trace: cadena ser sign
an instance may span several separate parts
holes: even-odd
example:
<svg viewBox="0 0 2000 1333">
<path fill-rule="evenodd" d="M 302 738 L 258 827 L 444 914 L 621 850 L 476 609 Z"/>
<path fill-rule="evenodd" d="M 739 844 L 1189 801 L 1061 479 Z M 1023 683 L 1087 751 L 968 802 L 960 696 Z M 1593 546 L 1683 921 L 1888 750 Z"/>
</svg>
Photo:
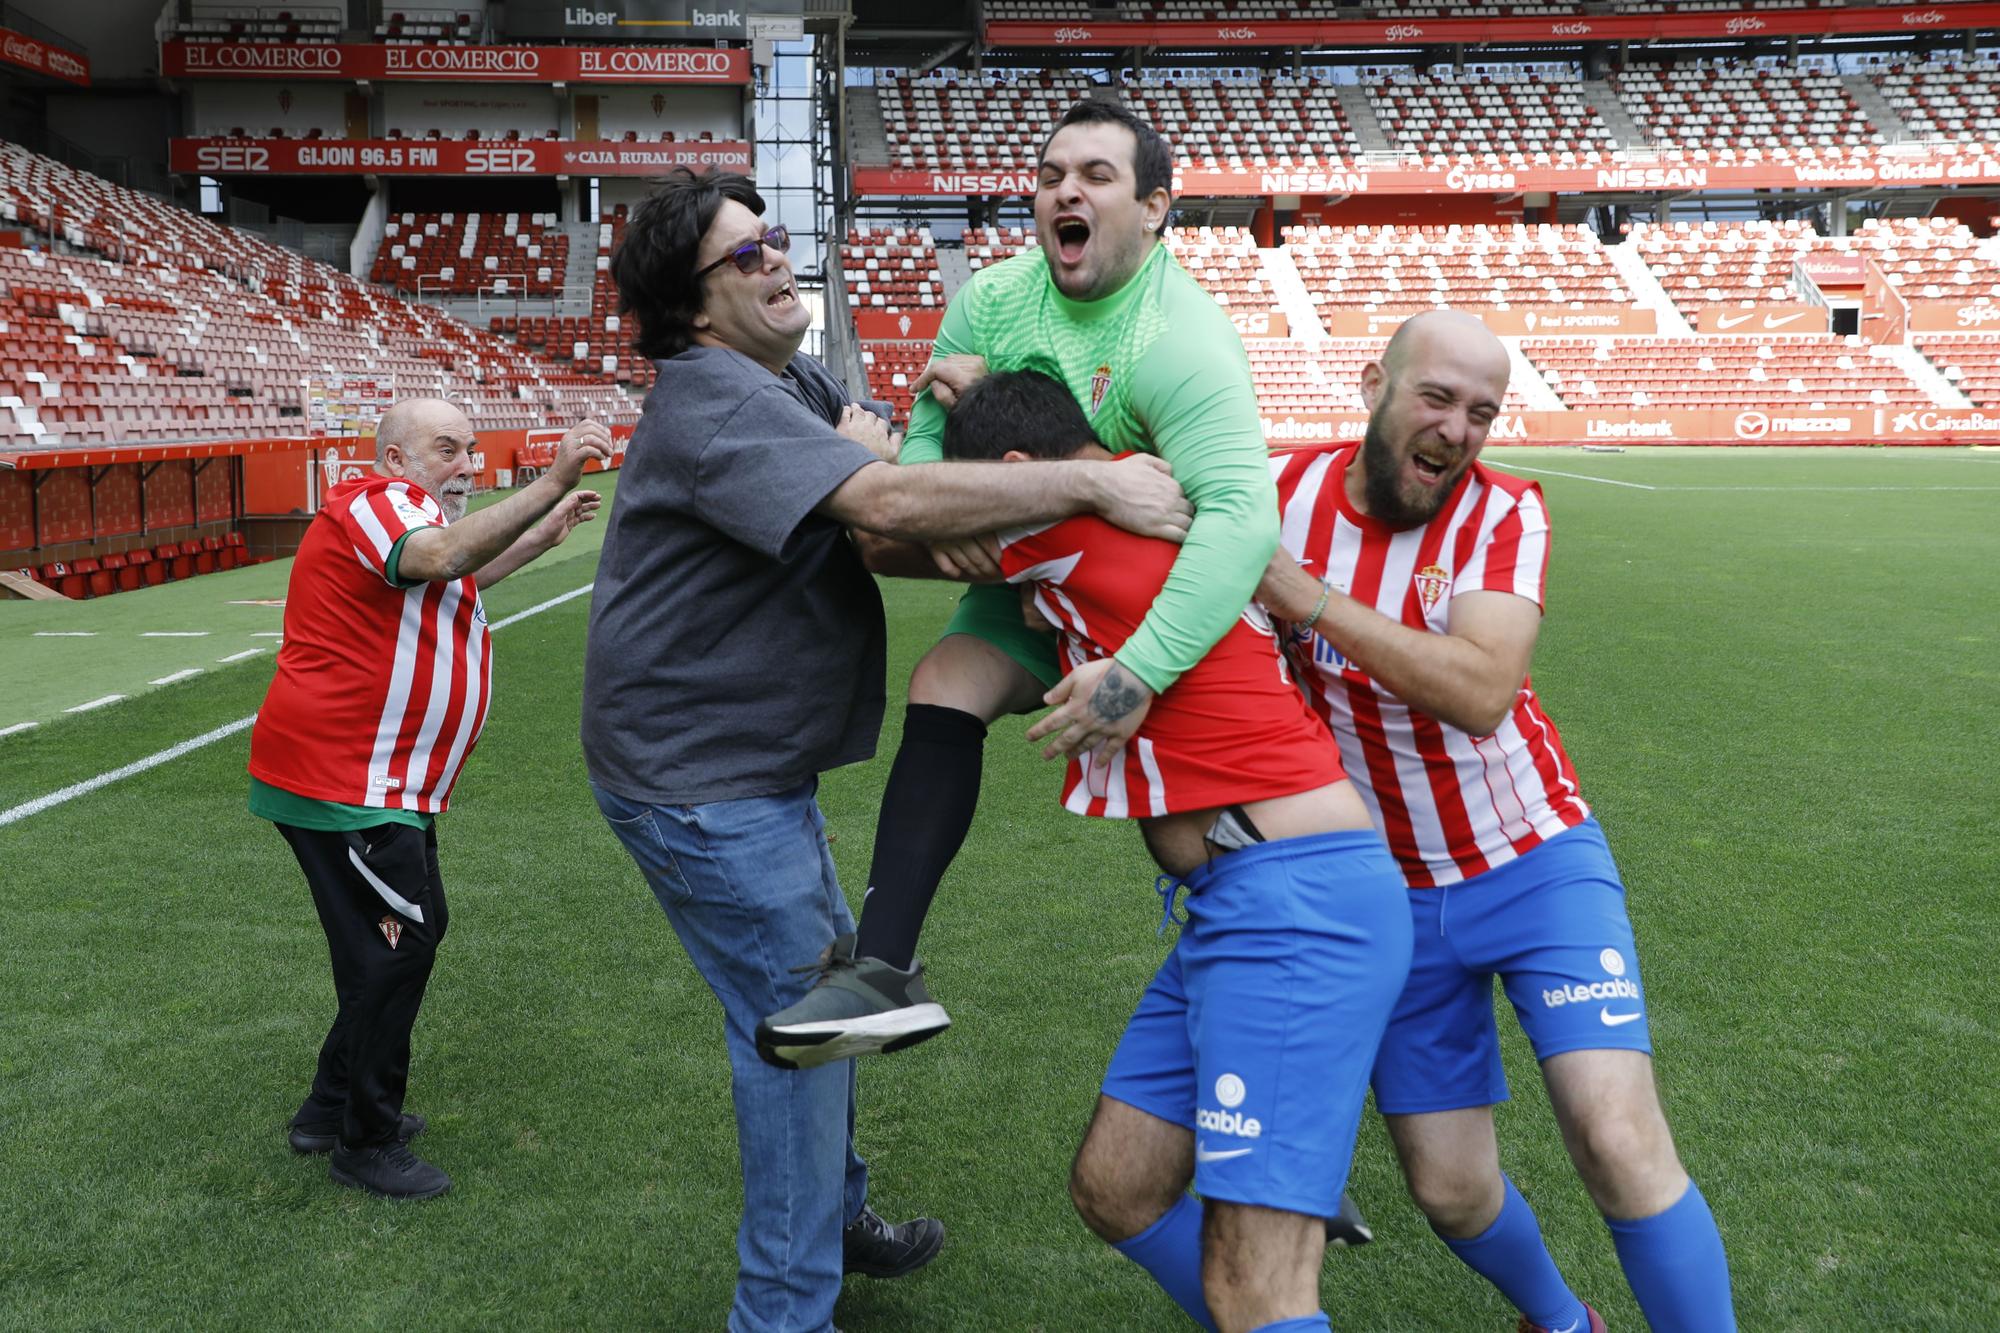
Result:
<svg viewBox="0 0 2000 1333">
<path fill-rule="evenodd" d="M 161 44 L 161 70 L 164 77 L 195 79 L 237 79 L 520 82 L 549 83 L 743 85 L 749 82 L 749 53 L 741 48 L 609 47 L 229 42 L 194 42 L 176 39 Z"/>
<path fill-rule="evenodd" d="M 678 166 L 746 171 L 751 167 L 751 145 L 739 142 L 631 143 L 627 142 L 404 140 L 258 140 L 223 138 L 177 138 L 169 141 L 171 171 L 214 176 L 235 175 L 364 174 L 516 176 L 654 176 Z"/>
</svg>

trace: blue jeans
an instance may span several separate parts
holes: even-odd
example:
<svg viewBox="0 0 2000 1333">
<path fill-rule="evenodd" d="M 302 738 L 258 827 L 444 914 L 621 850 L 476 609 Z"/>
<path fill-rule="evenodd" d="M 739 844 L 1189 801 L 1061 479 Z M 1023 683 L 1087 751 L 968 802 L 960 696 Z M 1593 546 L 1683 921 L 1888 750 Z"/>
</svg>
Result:
<svg viewBox="0 0 2000 1333">
<path fill-rule="evenodd" d="M 837 935 L 855 929 L 828 851 L 813 780 L 780 795 L 684 806 L 648 806 L 592 786 L 599 808 L 642 871 L 693 963 L 722 1005 L 745 1199 L 738 1235 L 739 1281 L 727 1328 L 733 1333 L 818 1333 L 829 1328 L 843 1275 L 843 1227 L 860 1213 L 866 1197 L 867 1169 L 852 1147 L 856 1078 L 852 1060 L 800 1071 L 784 1071 L 760 1060 L 753 1033 L 761 1018 L 800 1000 L 810 980 L 789 970 L 814 959 Z"/>
</svg>

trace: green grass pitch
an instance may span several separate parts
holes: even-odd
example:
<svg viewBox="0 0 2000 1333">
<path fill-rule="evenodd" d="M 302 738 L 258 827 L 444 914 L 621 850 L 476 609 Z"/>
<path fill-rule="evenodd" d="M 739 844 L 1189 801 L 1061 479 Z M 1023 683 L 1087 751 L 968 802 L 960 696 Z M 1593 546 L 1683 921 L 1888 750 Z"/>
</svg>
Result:
<svg viewBox="0 0 2000 1333">
<path fill-rule="evenodd" d="M 590 800 L 576 743 L 585 597 L 498 631 L 495 708 L 441 834 L 454 923 L 416 1033 L 411 1106 L 432 1118 L 421 1148 L 456 1178 L 445 1200 L 402 1207 L 337 1189 L 282 1139 L 332 1006 L 325 952 L 300 875 L 277 834 L 244 812 L 246 732 L 0 829 L 0 1328 L 720 1328 L 733 1283 L 738 1174 L 718 1011 Z M 1542 482 L 1557 520 L 1549 612 L 1534 672 L 1630 884 L 1666 1101 L 1682 1152 L 1720 1217 L 1746 1330 L 1987 1329 L 2000 1317 L 2000 1024 L 1996 698 L 2000 696 L 2000 454 L 1959 451 L 1639 450 L 1620 455 L 1496 448 L 1488 458 Z M 934 912 L 923 950 L 955 1029 L 912 1052 L 865 1064 L 860 1135 L 885 1215 L 939 1214 L 951 1231 L 940 1260 L 906 1281 L 848 1283 L 837 1317 L 848 1330 L 1169 1330 L 1188 1326 L 1144 1276 L 1085 1232 L 1065 1200 L 1064 1173 L 1124 1017 L 1166 947 L 1136 834 L 1060 813 L 1058 781 L 1007 722 L 990 741 L 982 814 Z M 0 740 L 0 811 L 251 714 L 269 677 L 278 612 L 246 603 L 283 595 L 283 563 L 83 605 L 0 604 L 1 725 L 40 724 Z M 1510 1329 L 1506 1305 L 1436 1244 L 1403 1194 L 1378 1121 L 1363 1129 L 1351 1188 L 1379 1229 L 1375 1246 L 1327 1258 L 1322 1289 L 1338 1329 Z M 1526 1048 L 1504 1016 L 1515 1101 L 1499 1113 L 1503 1152 L 1572 1284 L 1621 1330 L 1642 1326 L 1603 1229 L 1567 1163 Z M 829 775 L 821 792 L 844 881 L 858 903 L 904 677 L 951 607 L 944 585 L 890 588 L 892 722 L 876 761 Z M 495 620 L 587 583 L 595 533 L 488 594 Z M 72 716 L 64 709 L 115 692 L 130 697 Z M 144 631 L 201 630 L 206 640 L 139 638 Z"/>
</svg>

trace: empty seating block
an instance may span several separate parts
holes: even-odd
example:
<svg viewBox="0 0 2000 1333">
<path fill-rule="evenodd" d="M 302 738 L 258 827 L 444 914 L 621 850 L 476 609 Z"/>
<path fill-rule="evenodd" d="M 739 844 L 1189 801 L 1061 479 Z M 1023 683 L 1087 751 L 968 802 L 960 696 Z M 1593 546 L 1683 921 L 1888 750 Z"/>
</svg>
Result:
<svg viewBox="0 0 2000 1333">
<path fill-rule="evenodd" d="M 1428 155 L 1472 153 L 1600 152 L 1612 150 L 1612 135 L 1595 110 L 1584 101 L 1577 76 L 1549 71 L 1468 76 L 1454 81 L 1403 74 L 1366 85 L 1379 124 L 1394 145 L 1403 151 Z"/>
<path fill-rule="evenodd" d="M 1565 405 L 1575 409 L 1750 407 L 1793 409 L 1929 405 L 1931 399 L 1897 364 L 1879 356 L 1860 339 L 1822 336 L 1753 338 L 1722 336 L 1674 339 L 1650 337 L 1617 339 L 1527 339 L 1521 347 Z"/>
<path fill-rule="evenodd" d="M 1984 408 L 2000 408 L 2000 335 L 1958 334 L 1919 334 L 1914 337 L 1919 348 L 1950 382 L 1975 404 Z"/>
<path fill-rule="evenodd" d="M 1293 260 L 1317 307 L 1326 308 L 1391 309 L 1449 304 L 1476 307 L 1573 306 L 1633 303 L 1632 296 L 1593 233 L 1583 226 L 1470 225 L 1288 228 L 1286 237 Z"/>
<path fill-rule="evenodd" d="M 945 306 L 945 294 L 929 227 L 850 230 L 841 249 L 841 263 L 849 299 L 854 306 L 896 311 Z"/>
<path fill-rule="evenodd" d="M 1833 74 L 1727 64 L 1631 66 L 1610 80 L 1635 121 L 1660 145 L 1687 148 L 1727 145 L 1739 148 L 1790 149 L 1796 146 L 1858 146 L 1885 143 L 1838 77 Z"/>
</svg>

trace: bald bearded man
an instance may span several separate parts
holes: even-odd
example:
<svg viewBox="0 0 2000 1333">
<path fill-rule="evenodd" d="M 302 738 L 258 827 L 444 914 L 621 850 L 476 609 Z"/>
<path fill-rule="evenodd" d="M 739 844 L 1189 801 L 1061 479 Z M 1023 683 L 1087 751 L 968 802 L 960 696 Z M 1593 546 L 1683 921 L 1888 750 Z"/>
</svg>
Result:
<svg viewBox="0 0 2000 1333">
<path fill-rule="evenodd" d="M 562 542 L 601 502 L 594 491 L 573 491 L 588 460 L 608 461 L 612 440 L 604 425 L 587 420 L 568 431 L 545 475 L 476 515 L 464 512 L 476 475 L 474 431 L 453 403 L 429 398 L 399 401 L 379 419 L 373 473 L 332 487 L 299 547 L 289 583 L 278 668 L 252 731 L 249 810 L 275 823 L 303 869 L 329 946 L 338 1005 L 309 1094 L 291 1122 L 289 1141 L 298 1153 L 328 1152 L 334 1182 L 393 1199 L 430 1199 L 450 1188 L 448 1175 L 412 1154 L 407 1141 L 426 1127 L 422 1117 L 403 1113 L 413 1025 L 447 920 L 434 825 L 484 724 L 491 684 L 487 623 L 479 592 Z"/>
</svg>

